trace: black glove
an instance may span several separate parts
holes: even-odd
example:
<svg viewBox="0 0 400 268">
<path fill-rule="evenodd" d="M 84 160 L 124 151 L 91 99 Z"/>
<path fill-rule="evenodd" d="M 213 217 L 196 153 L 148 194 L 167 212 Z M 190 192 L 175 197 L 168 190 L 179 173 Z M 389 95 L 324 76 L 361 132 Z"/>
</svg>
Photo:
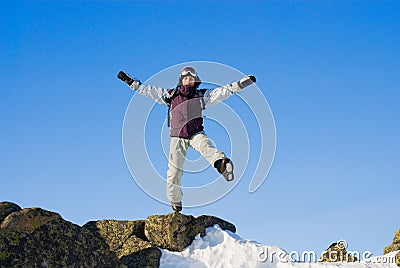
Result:
<svg viewBox="0 0 400 268">
<path fill-rule="evenodd" d="M 141 82 L 137 79 L 133 79 L 127 74 L 122 71 L 120 71 L 117 76 L 117 78 L 123 81 L 129 85 L 132 90 L 136 90 L 141 84 Z"/>
<path fill-rule="evenodd" d="M 255 76 L 251 75 L 248 75 L 248 76 L 253 82 L 254 84 L 256 81 L 256 80 Z"/>
<path fill-rule="evenodd" d="M 238 83 L 240 88 L 242 89 L 250 85 L 255 82 L 256 82 L 256 80 L 255 76 L 251 75 L 250 75 L 243 77 Z"/>
<path fill-rule="evenodd" d="M 120 71 L 117 76 L 117 78 L 128 84 L 129 86 L 135 81 L 124 72 L 122 71 Z"/>
</svg>

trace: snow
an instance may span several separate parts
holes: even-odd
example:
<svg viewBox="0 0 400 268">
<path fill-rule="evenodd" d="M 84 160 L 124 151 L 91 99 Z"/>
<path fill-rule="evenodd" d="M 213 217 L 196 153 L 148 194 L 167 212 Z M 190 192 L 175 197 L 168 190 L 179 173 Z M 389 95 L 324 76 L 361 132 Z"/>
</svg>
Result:
<svg viewBox="0 0 400 268">
<path fill-rule="evenodd" d="M 206 236 L 202 237 L 197 235 L 191 245 L 181 252 L 173 252 L 165 249 L 161 249 L 162 253 L 160 264 L 160 268 L 188 268 L 214 268 L 233 267 L 238 268 L 242 267 L 261 268 L 314 268 L 367 267 L 372 268 L 397 267 L 393 260 L 397 252 L 393 252 L 382 256 L 376 256 L 359 262 L 351 263 L 337 262 L 339 263 L 327 263 L 307 262 L 303 263 L 297 262 L 292 262 L 291 259 L 285 251 L 276 246 L 268 246 L 252 241 L 246 240 L 234 233 L 222 230 L 218 225 L 206 229 Z"/>
</svg>

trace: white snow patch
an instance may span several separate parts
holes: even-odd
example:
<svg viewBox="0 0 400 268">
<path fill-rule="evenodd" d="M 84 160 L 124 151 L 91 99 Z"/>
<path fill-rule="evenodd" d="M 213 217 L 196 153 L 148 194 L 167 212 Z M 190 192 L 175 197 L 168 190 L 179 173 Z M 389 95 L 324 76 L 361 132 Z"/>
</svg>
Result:
<svg viewBox="0 0 400 268">
<path fill-rule="evenodd" d="M 216 267 L 221 268 L 249 268 L 292 268 L 296 267 L 303 268 L 333 268 L 344 267 L 387 268 L 393 268 L 397 267 L 393 260 L 397 252 L 393 252 L 382 256 L 376 256 L 369 259 L 353 263 L 338 262 L 340 263 L 305 263 L 291 262 L 289 257 L 285 253 L 285 251 L 275 246 L 266 246 L 253 241 L 246 240 L 234 233 L 222 230 L 218 225 L 206 229 L 206 236 L 202 237 L 197 235 L 191 245 L 181 252 L 174 252 L 167 250 L 161 248 L 162 256 L 160 260 L 160 268 L 212 268 Z M 268 252 L 268 258 L 262 254 L 262 252 Z M 271 256 L 272 251 L 275 255 Z"/>
</svg>

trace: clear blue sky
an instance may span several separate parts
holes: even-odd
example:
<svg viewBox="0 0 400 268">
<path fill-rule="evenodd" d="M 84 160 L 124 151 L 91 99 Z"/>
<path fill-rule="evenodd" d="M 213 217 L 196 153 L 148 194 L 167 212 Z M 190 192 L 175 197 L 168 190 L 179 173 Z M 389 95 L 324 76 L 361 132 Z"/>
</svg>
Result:
<svg viewBox="0 0 400 268">
<path fill-rule="evenodd" d="M 185 214 L 218 216 L 236 224 L 240 236 L 269 245 L 277 245 L 288 251 L 314 250 L 319 253 L 337 239 L 346 239 L 351 250 L 368 250 L 378 255 L 391 242 L 394 232 L 400 228 L 399 204 L 400 114 L 400 3 L 396 1 L 285 1 L 257 2 L 223 1 L 218 3 L 194 1 L 92 1 L 1 1 L 0 6 L 0 87 L 0 199 L 14 202 L 23 207 L 39 207 L 58 212 L 66 219 L 78 224 L 97 219 L 143 219 L 152 214 L 170 213 L 171 208 L 156 201 L 141 191 L 132 178 L 125 164 L 121 138 L 125 111 L 133 94 L 115 75 L 121 69 L 145 80 L 162 69 L 179 63 L 198 60 L 219 62 L 258 76 L 258 85 L 270 104 L 277 128 L 277 149 L 274 163 L 268 178 L 258 191 L 248 194 L 249 179 L 244 178 L 231 193 L 211 205 L 185 210 Z"/>
</svg>

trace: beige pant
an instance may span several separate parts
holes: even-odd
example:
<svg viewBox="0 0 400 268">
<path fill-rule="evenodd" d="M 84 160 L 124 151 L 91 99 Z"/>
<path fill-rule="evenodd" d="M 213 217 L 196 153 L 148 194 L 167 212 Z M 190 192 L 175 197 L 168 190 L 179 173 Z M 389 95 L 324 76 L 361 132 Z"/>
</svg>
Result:
<svg viewBox="0 0 400 268">
<path fill-rule="evenodd" d="M 199 133 L 194 135 L 191 139 L 187 139 L 176 137 L 171 137 L 168 167 L 167 176 L 167 187 L 166 185 L 167 198 L 172 202 L 179 202 L 182 200 L 181 179 L 183 172 L 183 166 L 187 151 L 190 146 L 200 153 L 213 167 L 215 160 L 226 158 L 225 157 L 224 153 L 215 148 L 208 137 L 203 131 Z"/>
</svg>

